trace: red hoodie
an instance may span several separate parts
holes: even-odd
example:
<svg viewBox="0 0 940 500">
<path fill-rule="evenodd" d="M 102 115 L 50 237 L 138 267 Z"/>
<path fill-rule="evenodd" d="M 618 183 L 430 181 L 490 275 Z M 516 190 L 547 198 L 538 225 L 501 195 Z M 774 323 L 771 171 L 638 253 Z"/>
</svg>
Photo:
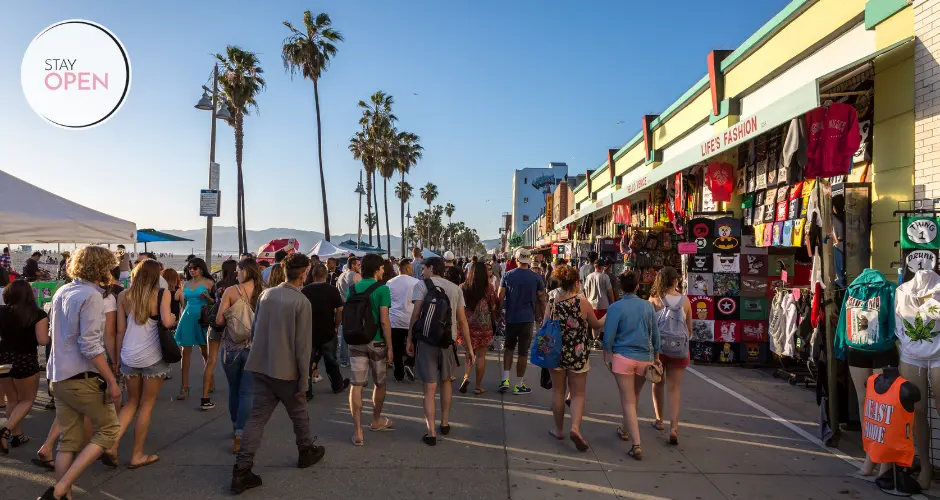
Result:
<svg viewBox="0 0 940 500">
<path fill-rule="evenodd" d="M 861 138 L 858 127 L 857 113 L 854 106 L 841 103 L 833 103 L 826 107 L 819 107 L 807 113 L 806 119 L 808 163 L 806 167 L 805 178 L 829 177 L 847 174 L 851 167 L 851 159 L 860 145 Z"/>
</svg>

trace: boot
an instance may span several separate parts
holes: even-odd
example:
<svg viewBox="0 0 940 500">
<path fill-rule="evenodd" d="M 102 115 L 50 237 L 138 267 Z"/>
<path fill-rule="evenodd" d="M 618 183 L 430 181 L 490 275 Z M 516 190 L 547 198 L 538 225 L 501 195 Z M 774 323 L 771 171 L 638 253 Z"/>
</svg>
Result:
<svg viewBox="0 0 940 500">
<path fill-rule="evenodd" d="M 325 449 L 323 446 L 313 445 L 312 446 L 300 449 L 299 451 L 298 468 L 307 468 L 315 464 L 323 458 L 325 454 Z"/>
<path fill-rule="evenodd" d="M 262 481 L 261 477 L 253 473 L 250 468 L 248 469 L 238 469 L 237 465 L 233 467 L 233 473 L 231 487 L 231 491 L 235 494 L 243 493 L 245 490 L 257 487 L 262 485 Z"/>
</svg>

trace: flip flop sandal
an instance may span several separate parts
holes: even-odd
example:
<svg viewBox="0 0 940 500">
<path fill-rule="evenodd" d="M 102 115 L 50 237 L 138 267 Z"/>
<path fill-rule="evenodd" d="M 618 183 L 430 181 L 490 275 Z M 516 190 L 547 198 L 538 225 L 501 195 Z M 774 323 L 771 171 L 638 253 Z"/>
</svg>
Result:
<svg viewBox="0 0 940 500">
<path fill-rule="evenodd" d="M 10 445 L 14 448 L 24 445 L 32 439 L 23 434 L 22 434 L 11 437 L 13 438 L 10 441 Z"/>
<path fill-rule="evenodd" d="M 629 441 L 630 437 L 628 432 L 624 432 L 621 427 L 619 425 L 616 431 L 619 438 L 624 441 Z"/>
<path fill-rule="evenodd" d="M 459 388 L 459 392 L 462 393 L 466 393 L 468 389 L 470 382 L 469 378 L 464 378 Z"/>
<path fill-rule="evenodd" d="M 566 438 L 565 437 L 562 433 L 562 435 L 557 434 L 555 429 L 549 429 L 549 434 L 557 440 L 563 440 Z"/>
<path fill-rule="evenodd" d="M 364 446 L 364 441 L 360 439 L 358 439 L 354 436 L 351 436 L 351 441 L 354 446 L 360 447 Z"/>
<path fill-rule="evenodd" d="M 633 445 L 627 453 L 627 455 L 631 457 L 635 460 L 639 461 L 643 459 L 642 449 L 640 445 Z"/>
<path fill-rule="evenodd" d="M 137 469 L 151 465 L 159 461 L 160 457 L 156 455 L 151 455 L 145 461 L 138 464 L 128 464 L 127 469 L 134 470 L 132 469 Z"/>
<path fill-rule="evenodd" d="M 575 445 L 578 450 L 582 452 L 586 452 L 589 448 L 588 444 L 583 438 L 583 437 L 575 433 L 570 433 L 570 439 Z"/>
<path fill-rule="evenodd" d="M 448 425 L 441 424 L 443 425 L 440 425 L 440 430 L 443 435 L 447 435 L 450 433 L 451 427 L 448 423 Z"/>
<path fill-rule="evenodd" d="M 105 465 L 112 468 L 118 468 L 118 458 L 117 454 L 112 455 L 106 451 L 101 454 L 100 461 Z"/>
<path fill-rule="evenodd" d="M 385 420 L 385 424 L 378 427 L 374 429 L 370 424 L 370 431 L 376 432 L 389 431 L 393 430 L 393 424 L 392 420 L 386 417 Z"/>
<path fill-rule="evenodd" d="M 669 437 L 668 442 L 671 445 L 678 445 L 679 443 L 678 436 L 678 432 L 677 431 L 675 432 L 671 432 Z"/>
<path fill-rule="evenodd" d="M 650 424 L 652 427 L 659 431 L 664 431 L 665 429 L 663 421 L 659 420 L 656 420 Z"/>
<path fill-rule="evenodd" d="M 41 457 L 31 458 L 31 463 L 41 468 L 49 470 L 54 470 L 55 459 L 43 460 Z"/>
<path fill-rule="evenodd" d="M 485 389 L 481 388 L 475 388 L 474 390 L 474 394 L 476 395 L 480 395 L 485 393 L 487 392 Z"/>
<path fill-rule="evenodd" d="M 425 434 L 422 439 L 422 440 L 426 445 L 431 446 L 436 446 L 437 442 L 436 437 L 434 436 L 430 436 L 427 434 Z"/>
</svg>

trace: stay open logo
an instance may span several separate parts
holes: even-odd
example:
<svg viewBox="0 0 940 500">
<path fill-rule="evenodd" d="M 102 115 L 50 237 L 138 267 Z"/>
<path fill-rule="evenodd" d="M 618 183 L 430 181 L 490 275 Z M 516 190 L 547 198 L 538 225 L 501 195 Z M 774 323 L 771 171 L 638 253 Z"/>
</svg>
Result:
<svg viewBox="0 0 940 500">
<path fill-rule="evenodd" d="M 66 20 L 47 27 L 34 38 L 27 49 L 21 65 L 21 83 L 26 98 L 32 109 L 47 121 L 62 128 L 75 129 L 91 128 L 103 123 L 113 116 L 125 102 L 131 83 L 131 69 L 126 50 L 118 38 L 104 26 L 85 20 Z"/>
</svg>

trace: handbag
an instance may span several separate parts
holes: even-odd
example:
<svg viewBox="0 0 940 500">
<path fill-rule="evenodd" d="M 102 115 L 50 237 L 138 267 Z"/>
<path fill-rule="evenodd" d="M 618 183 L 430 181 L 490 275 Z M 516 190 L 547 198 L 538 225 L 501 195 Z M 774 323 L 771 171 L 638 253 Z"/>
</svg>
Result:
<svg viewBox="0 0 940 500">
<path fill-rule="evenodd" d="M 545 320 L 536 335 L 530 350 L 530 363 L 543 368 L 551 369 L 558 368 L 561 360 L 562 352 L 562 334 L 560 322 L 553 318 L 554 304 L 554 299 L 550 303 L 550 308 Z"/>
<path fill-rule="evenodd" d="M 241 298 L 242 306 L 238 307 L 231 307 L 225 311 L 223 315 L 226 322 L 224 328 L 235 345 L 241 345 L 250 341 L 252 336 L 252 327 L 254 319 L 254 312 L 251 307 L 249 299 L 239 285 L 235 286 Z"/>
<path fill-rule="evenodd" d="M 179 362 L 182 356 L 181 351 L 174 337 L 173 330 L 165 327 L 158 313 L 156 320 L 161 350 L 163 359 L 166 363 L 171 364 Z M 159 289 L 158 294 L 158 311 L 162 303 L 163 289 Z"/>
<path fill-rule="evenodd" d="M 645 376 L 646 380 L 654 384 L 662 382 L 663 378 L 663 369 L 661 365 L 657 365 L 654 358 L 652 342 L 652 321 L 655 321 L 655 317 L 649 321 L 649 347 L 651 363 L 647 368 L 645 372 Z"/>
<path fill-rule="evenodd" d="M 543 389 L 550 390 L 554 387 L 551 379 L 551 371 L 547 369 L 542 367 L 540 375 L 540 385 Z"/>
</svg>

